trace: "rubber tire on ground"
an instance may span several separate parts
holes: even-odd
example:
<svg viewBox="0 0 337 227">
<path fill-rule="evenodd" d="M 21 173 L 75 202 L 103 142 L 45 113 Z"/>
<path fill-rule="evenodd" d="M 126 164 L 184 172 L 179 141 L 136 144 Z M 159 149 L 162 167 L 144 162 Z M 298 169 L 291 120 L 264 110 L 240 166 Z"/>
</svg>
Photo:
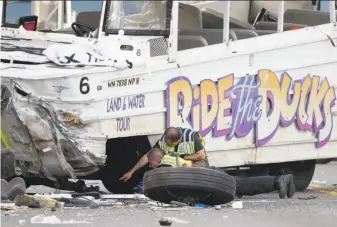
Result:
<svg viewBox="0 0 337 227">
<path fill-rule="evenodd" d="M 224 204 L 234 200 L 236 189 L 236 182 L 233 177 L 221 171 L 204 168 L 190 168 L 182 167 L 178 168 L 164 167 L 151 170 L 145 173 L 143 180 L 144 194 L 151 199 L 157 201 L 169 204 L 171 201 L 176 200 L 168 191 L 175 191 L 175 196 L 179 196 L 178 193 L 188 192 L 194 196 L 206 192 L 212 194 L 207 198 L 201 199 L 199 202 L 206 205 L 215 205 Z"/>
<path fill-rule="evenodd" d="M 313 177 L 315 170 L 316 164 L 316 160 L 311 160 L 309 161 L 305 161 L 301 166 L 295 165 L 290 165 L 284 168 L 284 173 L 287 174 L 291 173 L 294 177 L 294 182 L 296 187 L 296 191 L 304 191 L 309 185 Z"/>
</svg>

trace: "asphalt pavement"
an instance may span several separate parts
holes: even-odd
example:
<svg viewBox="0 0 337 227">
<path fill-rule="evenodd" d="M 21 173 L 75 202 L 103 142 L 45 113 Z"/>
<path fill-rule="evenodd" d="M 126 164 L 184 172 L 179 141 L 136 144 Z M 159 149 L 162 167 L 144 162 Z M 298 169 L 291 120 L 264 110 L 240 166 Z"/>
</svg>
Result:
<svg viewBox="0 0 337 227">
<path fill-rule="evenodd" d="M 315 227 L 319 226 L 324 227 L 333 227 L 337 226 L 337 185 L 337 166 L 337 162 L 333 162 L 323 165 L 317 165 L 313 183 L 306 192 L 296 193 L 292 199 L 279 199 L 277 193 L 272 193 L 249 197 L 244 197 L 235 201 L 236 206 L 226 206 L 217 211 L 215 208 L 179 208 L 174 211 L 166 211 L 154 210 L 147 204 L 143 204 L 133 205 L 126 207 L 121 206 L 116 208 L 107 207 L 94 209 L 86 208 L 65 208 L 54 211 L 50 209 L 33 209 L 23 208 L 8 212 L 1 211 L 1 225 L 5 227 L 20 226 L 49 226 L 52 224 L 78 226 L 104 226 L 115 227 L 122 226 L 137 227 L 135 226 L 143 227 L 160 226 L 159 221 L 162 218 L 166 218 L 172 222 L 171 226 L 178 226 L 213 227 L 217 226 L 246 227 Z"/>
</svg>

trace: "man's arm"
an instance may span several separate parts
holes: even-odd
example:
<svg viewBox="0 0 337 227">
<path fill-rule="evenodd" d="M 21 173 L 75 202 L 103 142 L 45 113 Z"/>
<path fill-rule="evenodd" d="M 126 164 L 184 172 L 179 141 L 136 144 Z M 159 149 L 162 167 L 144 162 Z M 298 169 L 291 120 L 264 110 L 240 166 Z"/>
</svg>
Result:
<svg viewBox="0 0 337 227">
<path fill-rule="evenodd" d="M 149 153 L 146 153 L 136 164 L 129 172 L 135 173 L 133 172 L 135 172 L 139 169 L 143 167 L 147 164 L 148 164 L 148 159 L 147 154 Z M 152 147 L 155 148 L 160 148 L 159 143 L 159 139 L 156 144 Z"/>
<path fill-rule="evenodd" d="M 197 132 L 194 137 L 194 144 L 195 154 L 189 155 L 185 155 L 184 158 L 186 160 L 196 161 L 205 160 L 206 156 L 204 148 L 197 134 Z"/>
<path fill-rule="evenodd" d="M 124 182 L 128 181 L 136 171 L 143 167 L 147 164 L 148 164 L 148 159 L 147 154 L 149 153 L 147 153 L 141 157 L 141 158 L 132 169 L 123 175 L 120 179 L 120 180 L 124 180 Z M 158 147 L 159 149 L 159 140 L 154 146 L 153 148 Z"/>
<path fill-rule="evenodd" d="M 132 176 L 134 172 L 135 172 L 139 169 L 143 167 L 148 163 L 148 159 L 147 154 L 143 155 L 142 157 L 131 170 L 124 174 L 119 180 L 124 180 L 124 182 L 128 181 Z"/>
<path fill-rule="evenodd" d="M 148 164 L 148 159 L 147 154 L 143 155 L 142 157 L 136 164 L 129 172 L 135 173 L 133 172 L 135 172 L 139 169 L 143 167 L 147 164 Z"/>
</svg>

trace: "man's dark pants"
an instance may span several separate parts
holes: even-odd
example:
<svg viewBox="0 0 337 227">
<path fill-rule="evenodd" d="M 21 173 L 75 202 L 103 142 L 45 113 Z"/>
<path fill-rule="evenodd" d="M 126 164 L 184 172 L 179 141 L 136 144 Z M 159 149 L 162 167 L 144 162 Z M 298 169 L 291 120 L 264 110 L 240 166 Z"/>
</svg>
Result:
<svg viewBox="0 0 337 227">
<path fill-rule="evenodd" d="M 247 195 L 245 196 L 250 196 L 265 193 L 269 193 L 274 191 L 277 190 L 275 183 L 276 177 L 274 176 L 264 176 L 246 177 L 242 177 L 232 176 L 235 178 L 236 182 L 236 195 L 240 196 Z M 225 172 L 223 170 L 212 166 L 213 167 L 209 167 L 209 168 L 223 172 Z"/>
<path fill-rule="evenodd" d="M 276 190 L 275 183 L 276 176 L 260 176 L 243 178 L 234 176 L 234 177 L 236 181 L 236 195 L 241 195 L 241 196 L 245 195 L 250 196 L 265 193 L 269 193 Z"/>
</svg>

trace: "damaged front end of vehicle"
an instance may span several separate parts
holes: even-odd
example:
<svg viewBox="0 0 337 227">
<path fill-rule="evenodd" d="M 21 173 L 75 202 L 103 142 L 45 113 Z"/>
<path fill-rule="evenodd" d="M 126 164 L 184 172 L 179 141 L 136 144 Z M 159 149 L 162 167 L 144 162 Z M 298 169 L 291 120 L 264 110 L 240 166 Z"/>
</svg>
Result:
<svg viewBox="0 0 337 227">
<path fill-rule="evenodd" d="M 102 136 L 96 136 L 88 135 L 88 131 L 89 124 L 84 124 L 79 117 L 80 113 L 74 113 L 60 109 L 51 101 L 44 100 L 35 95 L 33 95 L 34 91 L 27 91 L 23 90 L 15 79 L 7 80 L 3 76 L 1 88 L 2 126 L 3 142 L 5 146 L 9 146 L 14 153 L 16 162 L 16 167 L 18 172 L 27 177 L 37 175 L 54 180 L 58 177 L 67 177 L 75 179 L 82 176 L 86 176 L 99 170 L 105 163 L 105 145 L 106 139 Z"/>
</svg>

